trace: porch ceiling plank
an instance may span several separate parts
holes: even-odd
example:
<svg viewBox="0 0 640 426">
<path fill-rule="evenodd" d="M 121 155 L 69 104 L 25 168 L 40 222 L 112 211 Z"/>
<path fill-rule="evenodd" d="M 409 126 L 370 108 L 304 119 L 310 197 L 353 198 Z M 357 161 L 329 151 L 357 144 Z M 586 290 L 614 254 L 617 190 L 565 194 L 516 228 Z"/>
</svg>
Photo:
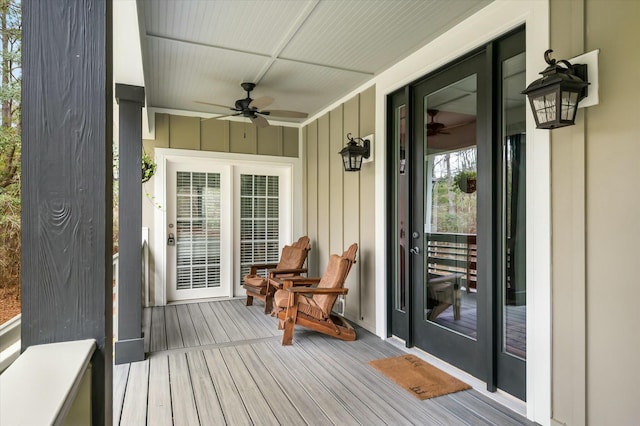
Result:
<svg viewBox="0 0 640 426">
<path fill-rule="evenodd" d="M 188 426 L 200 424 L 194 397 L 192 384 L 186 357 L 185 353 L 173 354 L 168 355 L 169 365 L 169 381 L 171 390 L 174 425 L 179 426 L 183 425 Z"/>
<path fill-rule="evenodd" d="M 266 399 L 244 363 L 235 347 L 226 347 L 219 350 L 223 357 L 235 384 L 243 401 L 246 401 L 245 406 L 253 423 L 257 423 L 276 426 L 280 424 L 271 408 L 270 403 Z"/>
<path fill-rule="evenodd" d="M 119 424 L 123 405 L 129 372 L 130 364 L 125 364 L 113 365 L 113 415 L 112 419 L 114 424 Z"/>
<path fill-rule="evenodd" d="M 216 313 L 223 324 L 225 329 L 231 338 L 232 341 L 239 341 L 258 337 L 246 320 L 246 319 L 235 315 L 229 301 L 216 302 L 220 303 L 219 308 Z"/>
<path fill-rule="evenodd" d="M 152 356 L 149 360 L 150 365 L 149 370 L 149 386 L 147 416 L 147 425 L 172 426 L 172 408 L 171 393 L 169 381 L 169 362 L 167 356 Z"/>
<path fill-rule="evenodd" d="M 224 416 L 218 395 L 222 390 L 214 387 L 203 353 L 200 350 L 186 353 L 193 391 L 199 418 L 201 424 L 219 424 L 224 422 Z"/>
<path fill-rule="evenodd" d="M 298 381 L 293 371 L 291 371 L 281 358 L 277 357 L 274 353 L 267 345 L 261 344 L 253 344 L 251 347 L 256 355 L 262 362 L 264 366 L 263 372 L 269 372 L 283 392 L 283 396 L 295 406 L 307 424 L 329 424 L 330 421 L 325 412 L 321 409 L 312 396 L 307 393 L 303 384 Z M 268 398 L 272 401 L 272 396 Z"/>
<path fill-rule="evenodd" d="M 160 306 L 152 308 L 152 318 L 149 348 L 150 352 L 162 351 L 167 349 L 167 344 L 165 314 L 164 307 Z"/>
<path fill-rule="evenodd" d="M 339 358 L 337 363 L 335 358 L 328 355 L 326 350 L 322 349 L 325 343 L 315 339 L 307 338 L 305 339 L 300 339 L 297 343 L 317 362 L 328 365 L 332 365 L 331 371 L 323 371 L 323 375 L 327 374 L 334 378 L 338 386 L 346 390 L 365 407 L 374 414 L 378 416 L 382 419 L 393 419 L 393 423 L 397 425 L 411 425 L 412 423 L 409 418 L 405 417 L 406 413 L 400 411 L 389 403 L 385 396 L 380 394 L 384 392 L 383 388 L 376 394 L 371 394 L 371 389 L 363 383 L 361 377 L 367 375 L 367 364 L 349 362 L 348 358 Z"/>
<path fill-rule="evenodd" d="M 142 312 L 143 316 L 142 317 L 142 333 L 144 340 L 144 352 L 149 354 L 150 348 L 151 322 L 152 310 L 149 308 L 144 308 Z"/>
<path fill-rule="evenodd" d="M 272 336 L 276 336 L 281 335 L 282 332 L 277 329 L 277 319 L 269 315 L 265 315 L 262 309 L 257 309 L 253 306 L 246 307 L 243 300 L 240 299 L 234 302 L 241 305 L 243 310 L 244 308 L 249 316 L 250 314 L 254 322 L 255 320 L 261 325 L 261 329 L 267 334 Z"/>
<path fill-rule="evenodd" d="M 374 369 L 368 366 L 368 361 L 379 358 L 368 346 L 356 341 L 346 345 L 339 345 L 341 341 L 323 337 L 323 341 L 317 341 L 318 348 L 329 354 L 335 359 L 344 360 L 347 370 L 352 369 L 359 371 L 358 378 L 368 389 L 377 389 L 377 395 L 386 401 L 393 401 L 393 405 L 398 412 L 402 413 L 410 419 L 420 419 L 423 423 L 435 426 L 440 425 L 444 426 L 451 423 L 445 422 L 426 406 L 422 404 L 416 404 L 415 397 L 397 385 L 381 386 L 380 380 L 384 377 Z"/>
<path fill-rule="evenodd" d="M 202 312 L 206 322 L 211 332 L 214 339 L 215 343 L 219 343 L 230 342 L 231 340 L 214 311 L 210 303 L 201 303 L 200 308 Z"/>
<path fill-rule="evenodd" d="M 224 415 L 226 423 L 232 425 L 239 424 L 250 424 L 251 420 L 236 386 L 230 374 L 226 364 L 219 350 L 207 350 L 203 352 L 213 383 L 215 388 L 221 390 L 218 396 Z"/>
<path fill-rule="evenodd" d="M 267 342 L 261 345 L 255 345 L 256 352 L 262 357 L 264 351 L 270 350 L 276 359 L 280 359 L 285 365 L 290 380 L 295 380 L 300 384 L 293 388 L 296 392 L 305 392 L 312 397 L 320 408 L 329 418 L 333 424 L 339 425 L 346 424 L 353 424 L 357 422 L 356 418 L 349 412 L 340 400 L 327 390 L 326 386 L 317 379 L 306 367 L 306 365 L 318 365 L 314 359 L 308 357 L 301 359 L 297 356 L 291 356 L 295 353 L 301 352 L 301 350 L 295 346 L 283 346 L 278 342 Z M 279 380 L 281 376 L 277 376 Z"/>
<path fill-rule="evenodd" d="M 190 310 L 186 304 L 176 305 L 176 311 L 180 324 L 180 329 L 182 337 L 184 347 L 192 347 L 199 346 L 200 344 L 190 313 Z"/>
<path fill-rule="evenodd" d="M 295 407 L 287 397 L 277 382 L 271 374 L 265 374 L 265 370 L 266 366 L 264 362 L 255 352 L 251 347 L 247 345 L 235 347 L 245 365 L 248 373 L 255 382 L 258 388 L 280 424 L 303 424 L 305 421 Z"/>
<path fill-rule="evenodd" d="M 207 323 L 203 313 L 201 309 L 201 304 L 190 304 L 186 306 L 188 306 L 195 330 L 201 345 L 215 344 L 215 339 Z"/>
<path fill-rule="evenodd" d="M 176 306 L 170 305 L 165 307 L 165 323 L 167 339 L 167 349 L 183 348 L 184 344 L 182 338 L 179 321 L 176 309 Z"/>
<path fill-rule="evenodd" d="M 149 368 L 149 360 L 131 363 L 129 371 L 129 378 L 127 383 L 120 421 L 120 425 L 137 425 L 146 423 L 147 413 L 147 404 Z"/>
</svg>

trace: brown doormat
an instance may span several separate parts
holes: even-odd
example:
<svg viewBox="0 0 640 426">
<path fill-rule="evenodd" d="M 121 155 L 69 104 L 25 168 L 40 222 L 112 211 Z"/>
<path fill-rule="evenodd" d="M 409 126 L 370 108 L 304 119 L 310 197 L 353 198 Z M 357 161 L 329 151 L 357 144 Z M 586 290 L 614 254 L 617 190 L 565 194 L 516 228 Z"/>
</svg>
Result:
<svg viewBox="0 0 640 426">
<path fill-rule="evenodd" d="M 372 366 L 418 398 L 423 400 L 472 388 L 469 385 L 455 378 L 413 355 L 403 355 L 400 356 L 369 361 Z"/>
</svg>

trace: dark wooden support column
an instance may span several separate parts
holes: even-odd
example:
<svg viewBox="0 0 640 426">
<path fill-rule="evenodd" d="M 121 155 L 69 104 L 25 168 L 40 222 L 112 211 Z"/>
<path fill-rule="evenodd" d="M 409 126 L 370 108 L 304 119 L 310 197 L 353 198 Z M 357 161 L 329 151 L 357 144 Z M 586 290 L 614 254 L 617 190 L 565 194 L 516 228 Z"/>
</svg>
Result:
<svg viewBox="0 0 640 426">
<path fill-rule="evenodd" d="M 119 107 L 119 240 L 118 337 L 115 346 L 115 363 L 119 364 L 144 360 L 144 344 L 142 336 L 142 302 L 141 298 L 142 260 L 141 248 L 142 206 L 141 160 L 142 152 L 142 108 L 144 104 L 144 87 L 116 84 L 115 92 Z"/>
<path fill-rule="evenodd" d="M 53 1 L 23 0 L 22 169 L 22 351 L 31 345 L 91 338 L 96 340 L 97 349 L 92 358 L 92 425 L 112 425 L 112 126 L 112 91 L 111 0 L 81 0 Z"/>
</svg>

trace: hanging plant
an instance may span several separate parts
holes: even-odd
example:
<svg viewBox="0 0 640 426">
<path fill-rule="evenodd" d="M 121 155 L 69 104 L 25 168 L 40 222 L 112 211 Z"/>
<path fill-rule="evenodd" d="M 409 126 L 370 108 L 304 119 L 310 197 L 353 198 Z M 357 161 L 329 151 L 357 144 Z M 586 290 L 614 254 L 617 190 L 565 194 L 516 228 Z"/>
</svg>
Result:
<svg viewBox="0 0 640 426">
<path fill-rule="evenodd" d="M 470 194 L 476 191 L 477 183 L 477 171 L 463 170 L 457 174 L 454 178 L 455 183 L 462 192 Z"/>
<path fill-rule="evenodd" d="M 142 170 L 142 183 L 148 182 L 155 173 L 157 165 L 149 155 L 143 149 L 142 154 L 142 160 L 141 164 Z"/>
</svg>

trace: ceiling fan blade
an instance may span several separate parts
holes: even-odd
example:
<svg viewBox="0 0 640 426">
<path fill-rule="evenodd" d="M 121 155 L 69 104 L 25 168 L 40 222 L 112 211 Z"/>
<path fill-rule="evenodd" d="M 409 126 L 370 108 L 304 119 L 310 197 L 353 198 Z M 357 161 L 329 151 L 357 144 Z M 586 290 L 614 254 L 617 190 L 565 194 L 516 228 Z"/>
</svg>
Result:
<svg viewBox="0 0 640 426">
<path fill-rule="evenodd" d="M 272 116 L 291 118 L 307 118 L 308 114 L 303 112 L 283 110 L 270 110 L 268 111 L 263 111 L 260 113 L 265 114 Z"/>
<path fill-rule="evenodd" d="M 269 126 L 269 123 L 266 118 L 260 115 L 256 115 L 255 117 L 250 117 L 251 120 L 257 127 L 262 128 Z"/>
<path fill-rule="evenodd" d="M 232 107 L 218 104 L 202 101 L 196 101 L 194 100 L 193 102 L 206 105 L 218 107 L 229 109 L 235 109 Z"/>
<path fill-rule="evenodd" d="M 477 121 L 474 120 L 469 121 L 463 122 L 461 123 L 455 124 L 448 126 L 445 127 L 446 130 L 454 129 L 459 127 L 463 127 L 468 125 L 473 124 Z"/>
<path fill-rule="evenodd" d="M 262 96 L 264 97 L 257 98 L 253 100 L 252 101 L 248 106 L 250 107 L 248 108 L 255 108 L 259 110 L 266 107 L 272 103 L 275 99 L 269 96 Z"/>
<path fill-rule="evenodd" d="M 207 121 L 207 120 L 224 118 L 228 117 L 241 115 L 240 111 L 239 113 L 229 114 L 214 117 L 202 118 L 201 117 L 201 122 Z"/>
</svg>

